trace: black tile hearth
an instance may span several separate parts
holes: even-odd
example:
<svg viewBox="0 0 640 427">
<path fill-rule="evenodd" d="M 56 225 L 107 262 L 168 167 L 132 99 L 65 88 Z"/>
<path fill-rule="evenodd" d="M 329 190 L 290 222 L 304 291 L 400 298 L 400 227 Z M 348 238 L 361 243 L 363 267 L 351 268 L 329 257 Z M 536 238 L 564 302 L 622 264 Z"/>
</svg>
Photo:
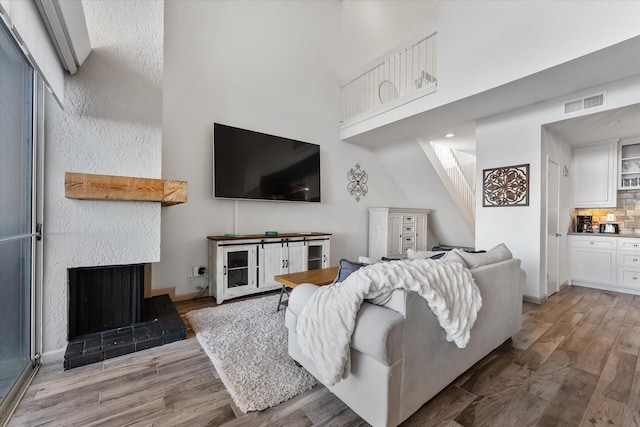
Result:
<svg viewBox="0 0 640 427">
<path fill-rule="evenodd" d="M 186 326 L 180 317 L 168 295 L 160 295 L 144 300 L 144 317 L 143 322 L 132 325 L 77 337 L 69 342 L 64 358 L 64 369 L 66 370 L 126 354 L 186 339 Z"/>
</svg>

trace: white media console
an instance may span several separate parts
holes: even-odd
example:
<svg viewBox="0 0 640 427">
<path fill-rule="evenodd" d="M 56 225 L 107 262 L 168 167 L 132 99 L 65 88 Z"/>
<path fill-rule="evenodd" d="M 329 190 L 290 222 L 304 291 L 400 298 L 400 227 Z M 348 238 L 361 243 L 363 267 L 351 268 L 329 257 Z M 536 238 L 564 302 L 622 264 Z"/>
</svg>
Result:
<svg viewBox="0 0 640 427">
<path fill-rule="evenodd" d="M 274 280 L 275 275 L 291 273 L 329 267 L 330 241 L 331 233 L 311 232 L 313 233 L 288 233 L 269 236 L 263 234 L 253 235 L 240 235 L 236 237 L 224 236 L 208 236 L 208 247 L 209 295 L 215 297 L 218 304 L 232 298 L 277 289 L 283 286 Z"/>
</svg>

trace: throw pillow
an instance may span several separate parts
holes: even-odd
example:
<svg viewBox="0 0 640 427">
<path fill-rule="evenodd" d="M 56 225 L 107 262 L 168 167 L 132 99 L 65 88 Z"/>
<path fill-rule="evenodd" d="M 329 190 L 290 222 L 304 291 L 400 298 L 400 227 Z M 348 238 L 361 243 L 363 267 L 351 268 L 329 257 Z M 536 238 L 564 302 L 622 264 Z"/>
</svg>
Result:
<svg viewBox="0 0 640 427">
<path fill-rule="evenodd" d="M 361 268 L 369 264 L 366 263 L 362 263 L 350 261 L 346 259 L 341 259 L 339 262 L 339 268 L 338 273 L 335 280 L 334 279 L 334 283 L 338 283 L 343 281 L 351 274 Z"/>
<path fill-rule="evenodd" d="M 346 259 L 341 259 L 339 262 L 339 270 L 336 278 L 333 283 L 338 283 L 344 281 L 349 275 L 363 267 L 369 265 L 368 263 L 356 262 L 350 261 Z M 389 291 L 382 294 L 374 298 L 365 300 L 371 303 L 377 305 L 383 305 L 387 303 L 391 298 L 393 291 Z M 359 257 L 359 261 L 360 260 L 367 257 Z"/>
<path fill-rule="evenodd" d="M 484 253 L 472 253 L 461 251 L 458 254 L 466 263 L 469 269 L 510 259 L 514 256 L 503 242 Z"/>
</svg>

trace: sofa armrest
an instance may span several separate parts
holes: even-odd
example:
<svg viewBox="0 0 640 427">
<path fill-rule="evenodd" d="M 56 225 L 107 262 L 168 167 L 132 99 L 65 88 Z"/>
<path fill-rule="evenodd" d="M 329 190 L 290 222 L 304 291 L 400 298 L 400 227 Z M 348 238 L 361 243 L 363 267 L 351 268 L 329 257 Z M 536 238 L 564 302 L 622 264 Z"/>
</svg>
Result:
<svg viewBox="0 0 640 427">
<path fill-rule="evenodd" d="M 297 286 L 292 290 L 289 296 L 288 308 L 291 312 L 297 316 L 300 314 L 303 308 L 314 293 L 318 290 L 319 286 L 312 284 L 308 283 L 304 283 Z"/>
<path fill-rule="evenodd" d="M 392 309 L 372 304 L 367 302 L 363 302 L 357 314 L 356 323 L 353 333 L 350 346 L 351 348 L 371 357 L 384 365 L 391 366 L 402 358 L 402 343 L 404 323 L 404 316 Z M 312 284 L 301 284 L 291 291 L 286 315 L 285 324 L 292 334 L 296 334 L 296 326 L 298 317 L 306 304 L 319 287 Z"/>
</svg>

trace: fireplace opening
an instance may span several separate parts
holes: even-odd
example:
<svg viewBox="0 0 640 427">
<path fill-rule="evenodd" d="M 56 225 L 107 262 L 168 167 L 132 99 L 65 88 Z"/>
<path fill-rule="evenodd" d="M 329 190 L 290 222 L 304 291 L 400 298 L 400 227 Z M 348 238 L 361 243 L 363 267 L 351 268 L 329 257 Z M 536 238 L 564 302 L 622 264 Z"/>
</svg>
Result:
<svg viewBox="0 0 640 427">
<path fill-rule="evenodd" d="M 77 268 L 69 269 L 69 322 L 68 339 L 72 340 L 78 336 L 105 331 L 141 322 L 143 318 L 144 304 L 144 264 L 135 265 Z"/>
<path fill-rule="evenodd" d="M 184 339 L 186 338 L 186 327 L 168 295 L 162 295 L 145 298 L 145 280 L 150 284 L 150 277 L 144 277 L 151 272 L 144 264 L 72 268 L 68 270 L 69 289 L 68 326 L 68 344 L 64 358 L 64 368 L 68 369 Z"/>
</svg>

